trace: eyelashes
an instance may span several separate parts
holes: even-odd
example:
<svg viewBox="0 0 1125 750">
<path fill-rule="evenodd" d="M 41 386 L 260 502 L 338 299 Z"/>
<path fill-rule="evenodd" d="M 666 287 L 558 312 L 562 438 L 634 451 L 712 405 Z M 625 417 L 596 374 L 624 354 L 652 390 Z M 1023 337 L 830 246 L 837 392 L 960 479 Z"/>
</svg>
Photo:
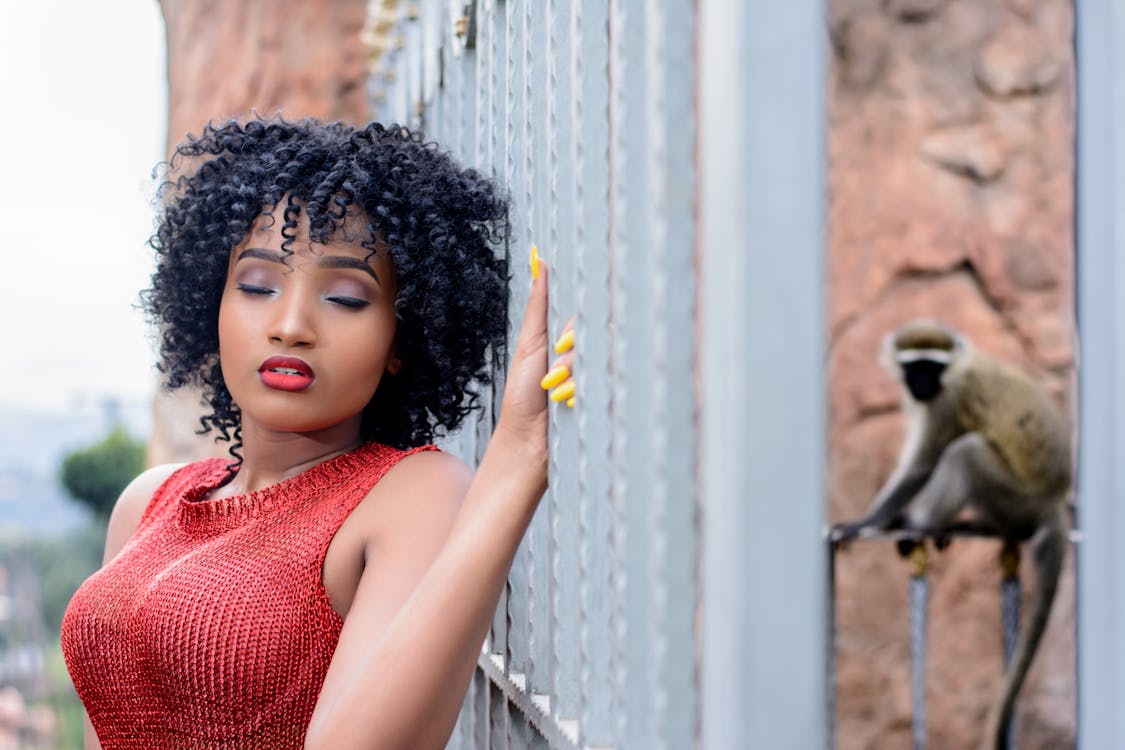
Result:
<svg viewBox="0 0 1125 750">
<path fill-rule="evenodd" d="M 274 293 L 274 290 L 264 287 L 244 283 L 240 283 L 236 286 L 240 291 L 254 295 L 270 295 Z"/>
<path fill-rule="evenodd" d="M 325 298 L 329 301 L 351 309 L 359 309 L 368 306 L 370 303 L 365 300 L 357 298 L 349 297 L 332 296 Z"/>
<path fill-rule="evenodd" d="M 328 301 L 349 309 L 360 309 L 369 306 L 370 302 L 360 298 L 345 296 L 334 295 L 324 298 Z M 247 294 L 258 296 L 267 296 L 275 294 L 275 290 L 268 288 L 245 283 L 240 283 L 236 286 L 238 290 Z"/>
</svg>

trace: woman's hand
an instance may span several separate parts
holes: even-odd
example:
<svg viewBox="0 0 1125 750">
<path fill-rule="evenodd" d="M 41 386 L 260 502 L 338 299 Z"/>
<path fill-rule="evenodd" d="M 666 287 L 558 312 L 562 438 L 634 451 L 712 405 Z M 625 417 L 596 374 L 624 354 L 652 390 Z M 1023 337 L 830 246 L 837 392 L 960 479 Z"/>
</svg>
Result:
<svg viewBox="0 0 1125 750">
<path fill-rule="evenodd" d="M 546 484 L 548 410 L 554 402 L 564 409 L 573 406 L 575 395 L 572 373 L 573 359 L 573 323 L 567 324 L 558 340 L 552 346 L 547 327 L 547 287 L 548 269 L 532 247 L 532 286 L 522 326 L 512 358 L 502 401 L 499 420 L 493 440 L 506 444 L 524 454 L 529 464 L 542 475 L 542 485 Z M 547 366 L 552 352 L 559 355 Z"/>
</svg>

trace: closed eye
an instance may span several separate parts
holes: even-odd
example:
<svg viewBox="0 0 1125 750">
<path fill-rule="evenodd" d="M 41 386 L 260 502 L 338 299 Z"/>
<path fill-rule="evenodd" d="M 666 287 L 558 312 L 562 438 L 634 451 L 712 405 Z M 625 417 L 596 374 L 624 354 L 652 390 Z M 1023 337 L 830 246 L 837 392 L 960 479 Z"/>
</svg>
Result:
<svg viewBox="0 0 1125 750">
<path fill-rule="evenodd" d="M 329 301 L 349 308 L 360 308 L 368 306 L 370 303 L 365 300 L 353 297 L 335 296 L 325 298 Z"/>
<path fill-rule="evenodd" d="M 257 295 L 270 295 L 274 293 L 274 290 L 267 288 L 243 283 L 239 283 L 237 287 L 240 291 L 250 294 Z"/>
</svg>

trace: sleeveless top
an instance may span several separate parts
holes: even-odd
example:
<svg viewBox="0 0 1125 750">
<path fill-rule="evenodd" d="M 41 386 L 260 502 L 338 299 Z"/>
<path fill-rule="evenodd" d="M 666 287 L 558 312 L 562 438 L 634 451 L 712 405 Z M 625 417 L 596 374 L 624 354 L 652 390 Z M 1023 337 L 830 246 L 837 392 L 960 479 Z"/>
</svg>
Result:
<svg viewBox="0 0 1125 750">
<path fill-rule="evenodd" d="M 133 536 L 112 561 L 85 581 L 71 600 L 62 622 L 62 647 L 68 670 L 104 750 L 205 749 L 281 750 L 301 747 L 343 623 L 331 605 L 322 581 L 323 562 L 331 539 L 347 517 L 385 472 L 407 455 L 433 446 L 404 451 L 370 442 L 272 486 L 240 496 L 205 499 L 228 475 L 226 459 L 214 458 L 192 463 L 174 472 L 153 495 Z"/>
</svg>

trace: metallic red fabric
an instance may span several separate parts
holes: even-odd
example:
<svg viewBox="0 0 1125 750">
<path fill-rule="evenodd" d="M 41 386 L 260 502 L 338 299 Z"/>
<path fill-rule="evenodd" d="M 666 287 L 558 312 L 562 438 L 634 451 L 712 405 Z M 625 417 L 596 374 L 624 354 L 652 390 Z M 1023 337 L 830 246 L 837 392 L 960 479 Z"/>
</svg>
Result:
<svg viewBox="0 0 1125 750">
<path fill-rule="evenodd" d="M 208 459 L 177 469 L 153 496 L 133 537 L 115 558 L 81 585 L 69 605 L 62 624 L 62 649 L 73 681 L 105 750 L 204 748 L 279 750 L 301 746 L 343 622 L 331 606 L 322 582 L 323 561 L 330 541 L 348 515 L 386 471 L 410 452 L 370 443 L 266 489 L 236 497 L 205 499 L 227 476 L 225 459 Z"/>
</svg>

